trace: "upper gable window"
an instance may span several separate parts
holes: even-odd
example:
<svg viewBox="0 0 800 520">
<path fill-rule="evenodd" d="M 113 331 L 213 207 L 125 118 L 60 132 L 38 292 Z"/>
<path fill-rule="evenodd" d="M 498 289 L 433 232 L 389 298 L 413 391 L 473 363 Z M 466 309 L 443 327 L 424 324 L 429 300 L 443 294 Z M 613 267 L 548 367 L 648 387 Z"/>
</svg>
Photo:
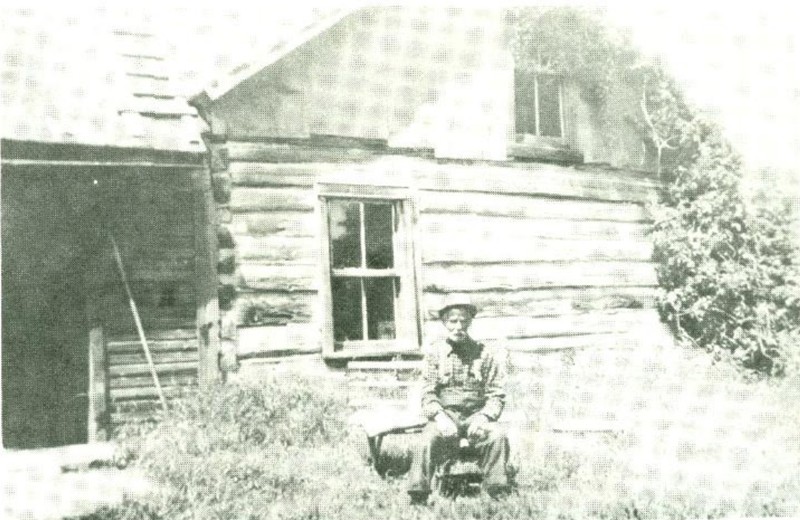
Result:
<svg viewBox="0 0 800 520">
<path fill-rule="evenodd" d="M 562 81 L 560 76 L 516 70 L 515 75 L 515 126 L 518 141 L 524 141 L 526 136 L 562 139 L 565 134 L 563 112 L 563 90 Z"/>
</svg>

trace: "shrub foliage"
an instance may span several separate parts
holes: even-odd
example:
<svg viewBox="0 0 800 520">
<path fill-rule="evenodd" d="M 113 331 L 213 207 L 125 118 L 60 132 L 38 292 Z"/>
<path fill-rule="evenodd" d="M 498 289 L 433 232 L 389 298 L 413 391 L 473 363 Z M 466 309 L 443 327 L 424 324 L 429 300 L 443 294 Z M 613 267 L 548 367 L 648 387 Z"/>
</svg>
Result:
<svg viewBox="0 0 800 520">
<path fill-rule="evenodd" d="M 790 231 L 791 217 L 789 208 L 778 203 L 757 207 L 747 203 L 740 190 L 741 163 L 719 136 L 719 132 L 707 123 L 696 117 L 686 122 L 678 150 L 688 158 L 669 173 L 672 177 L 659 208 L 654 226 L 655 258 L 658 264 L 658 276 L 663 295 L 660 302 L 661 315 L 684 337 L 714 354 L 716 358 L 731 357 L 743 367 L 763 373 L 779 374 L 784 372 L 788 360 L 793 356 L 800 317 L 800 307 L 798 298 L 796 252 Z"/>
<path fill-rule="evenodd" d="M 754 205 L 743 197 L 740 187 L 742 163 L 722 137 L 720 130 L 686 102 L 680 88 L 658 63 L 642 59 L 626 37 L 610 29 L 599 14 L 573 8 L 527 7 L 511 11 L 516 22 L 512 40 L 517 67 L 569 76 L 581 89 L 583 98 L 594 105 L 601 123 L 608 115 L 605 101 L 616 85 L 640 93 L 637 105 L 624 108 L 626 119 L 636 125 L 661 179 L 667 183 L 663 198 L 654 210 L 656 217 L 654 226 L 655 256 L 662 296 L 659 307 L 662 314 L 680 336 L 713 353 L 717 358 L 731 357 L 741 366 L 762 373 L 779 374 L 798 361 L 798 316 L 797 266 L 790 228 L 790 209 L 778 203 Z M 773 194 L 765 200 L 780 200 L 780 194 Z"/>
</svg>

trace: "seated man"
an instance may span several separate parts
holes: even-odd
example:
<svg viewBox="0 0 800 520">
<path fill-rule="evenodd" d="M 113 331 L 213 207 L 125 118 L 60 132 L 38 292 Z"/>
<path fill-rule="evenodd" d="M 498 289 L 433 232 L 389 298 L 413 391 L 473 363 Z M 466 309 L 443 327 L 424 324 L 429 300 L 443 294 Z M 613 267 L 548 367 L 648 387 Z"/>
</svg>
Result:
<svg viewBox="0 0 800 520">
<path fill-rule="evenodd" d="M 408 493 L 414 503 L 425 502 L 430 492 L 431 478 L 437 466 L 455 455 L 461 437 L 467 436 L 479 452 L 484 489 L 493 496 L 508 490 L 509 486 L 506 468 L 509 456 L 509 444 L 505 434 L 496 422 L 503 409 L 505 400 L 505 373 L 490 349 L 470 337 L 467 331 L 478 309 L 465 298 L 449 298 L 448 303 L 438 313 L 447 331 L 446 340 L 435 342 L 426 354 L 422 406 L 423 413 L 428 419 L 420 443 L 414 448 Z"/>
</svg>

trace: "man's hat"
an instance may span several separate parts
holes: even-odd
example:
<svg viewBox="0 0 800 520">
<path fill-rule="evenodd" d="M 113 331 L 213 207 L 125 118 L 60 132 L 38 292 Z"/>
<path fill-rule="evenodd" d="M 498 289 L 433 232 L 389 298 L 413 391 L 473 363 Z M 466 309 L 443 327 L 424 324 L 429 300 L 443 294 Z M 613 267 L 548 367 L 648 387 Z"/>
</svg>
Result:
<svg viewBox="0 0 800 520">
<path fill-rule="evenodd" d="M 478 312 L 477 306 L 473 305 L 468 295 L 454 293 L 446 295 L 443 306 L 438 311 L 439 318 L 442 319 L 450 309 L 459 307 L 465 309 L 469 312 L 471 317 L 474 317 Z"/>
</svg>

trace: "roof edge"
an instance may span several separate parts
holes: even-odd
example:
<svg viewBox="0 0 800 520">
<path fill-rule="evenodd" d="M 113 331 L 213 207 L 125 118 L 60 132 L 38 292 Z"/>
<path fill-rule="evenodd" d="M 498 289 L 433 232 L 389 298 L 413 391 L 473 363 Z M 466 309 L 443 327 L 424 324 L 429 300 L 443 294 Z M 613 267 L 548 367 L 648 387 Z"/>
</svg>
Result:
<svg viewBox="0 0 800 520">
<path fill-rule="evenodd" d="M 232 69 L 225 77 L 215 80 L 207 87 L 189 98 L 192 100 L 203 99 L 206 103 L 215 101 L 247 79 L 286 56 L 303 44 L 326 31 L 341 21 L 347 16 L 360 9 L 361 5 L 348 8 L 342 8 L 324 17 L 302 30 L 279 47 L 272 50 L 255 61 L 241 64 Z"/>
</svg>

